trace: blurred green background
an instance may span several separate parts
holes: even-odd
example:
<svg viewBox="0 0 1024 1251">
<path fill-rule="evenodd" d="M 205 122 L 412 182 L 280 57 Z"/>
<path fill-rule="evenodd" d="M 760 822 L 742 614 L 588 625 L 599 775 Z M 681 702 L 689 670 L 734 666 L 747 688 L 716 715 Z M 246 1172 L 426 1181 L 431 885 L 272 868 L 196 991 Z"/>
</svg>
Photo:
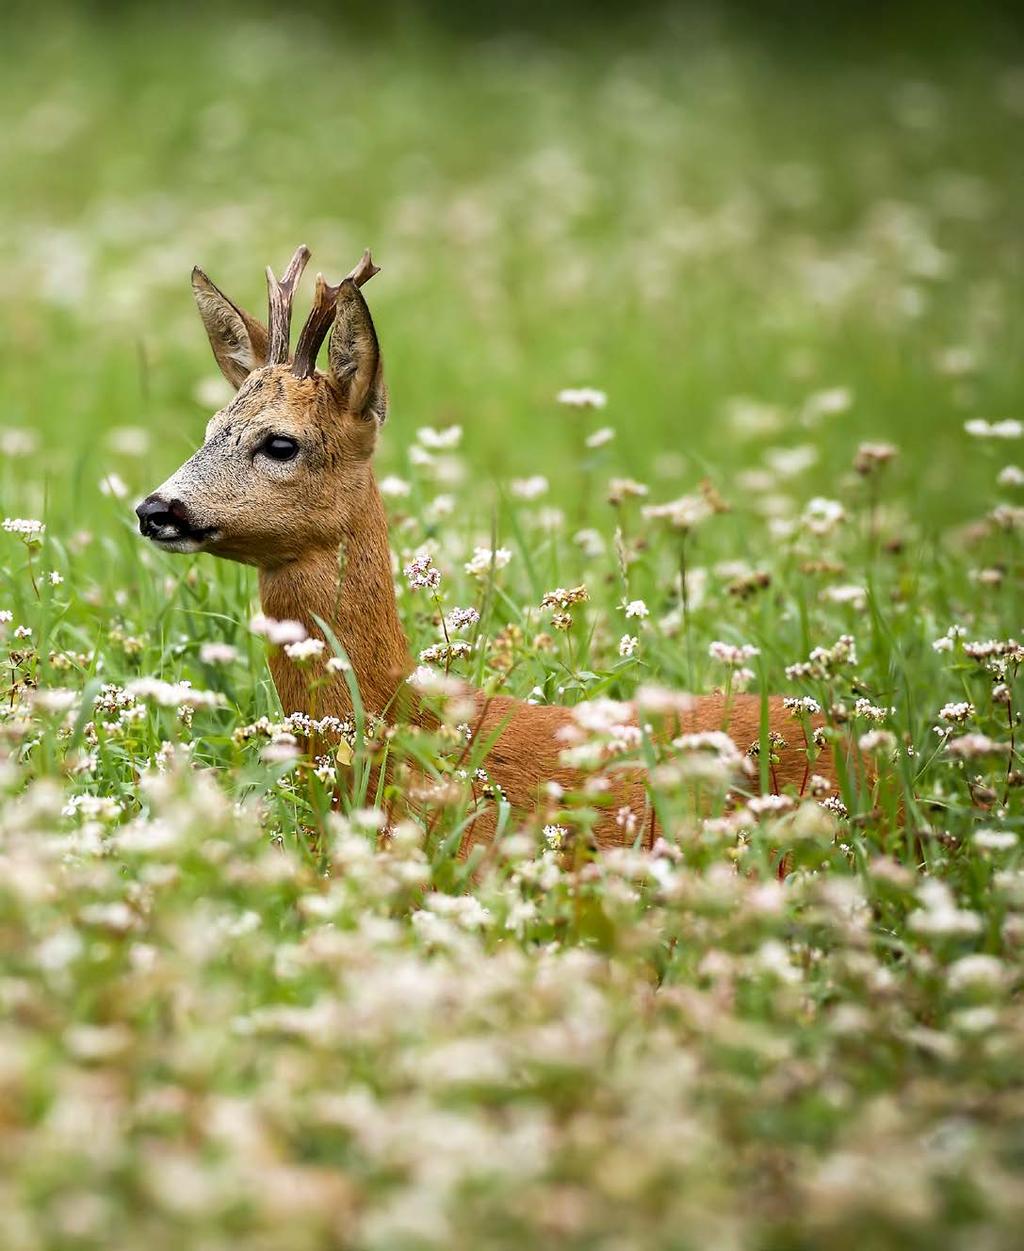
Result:
<svg viewBox="0 0 1024 1251">
<path fill-rule="evenodd" d="M 564 504 L 580 491 L 577 424 L 553 399 L 559 388 L 586 383 L 608 391 L 614 469 L 651 481 L 653 497 L 676 495 L 709 471 L 726 495 L 748 492 L 741 470 L 765 469 L 803 496 L 832 493 L 860 438 L 891 438 L 905 450 L 893 477 L 926 524 L 958 523 L 990 502 L 992 463 L 964 457 L 963 420 L 1021 414 L 1021 131 L 1024 118 L 1024 51 L 1011 6 L 900 6 L 865 17 L 852 6 L 517 6 L 232 6 L 213 3 L 169 6 L 9 6 L 0 86 L 0 361 L 3 429 L 36 432 L 47 471 L 47 501 L 5 455 L 4 512 L 95 521 L 97 476 L 116 468 L 134 494 L 152 488 L 196 445 L 216 398 L 213 364 L 188 291 L 189 269 L 199 262 L 235 300 L 264 316 L 263 266 L 282 267 L 298 241 L 309 243 L 316 268 L 336 279 L 369 244 L 384 271 L 368 291 L 385 352 L 393 409 L 381 450 L 382 471 L 401 471 L 416 426 L 461 422 L 470 465 L 482 481 L 516 472 L 547 474 Z M 152 441 L 135 453 L 109 430 L 144 426 Z M 816 393 L 844 388 L 837 412 L 821 415 Z M 3 444 L 9 454 L 31 442 L 16 433 Z"/>
</svg>

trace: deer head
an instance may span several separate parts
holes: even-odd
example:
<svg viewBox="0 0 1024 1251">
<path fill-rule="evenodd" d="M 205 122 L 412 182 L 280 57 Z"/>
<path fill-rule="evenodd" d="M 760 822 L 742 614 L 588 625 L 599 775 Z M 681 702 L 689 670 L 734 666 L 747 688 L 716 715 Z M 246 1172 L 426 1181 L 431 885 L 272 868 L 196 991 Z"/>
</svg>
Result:
<svg viewBox="0 0 1024 1251">
<path fill-rule="evenodd" d="M 193 292 L 219 368 L 238 394 L 208 422 L 204 445 L 136 509 L 141 533 L 166 551 L 206 552 L 266 568 L 282 565 L 313 549 L 337 549 L 358 512 L 370 478 L 370 460 L 387 405 L 378 342 L 369 310 L 359 288 L 377 272 L 368 250 L 353 271 L 335 287 L 317 275 L 312 309 L 298 339 L 294 357 L 289 356 L 292 296 L 310 254 L 304 246 L 297 249 L 280 282 L 268 267 L 269 327 L 233 304 L 198 267 L 192 271 Z M 316 369 L 317 354 L 329 330 L 328 371 Z"/>
</svg>

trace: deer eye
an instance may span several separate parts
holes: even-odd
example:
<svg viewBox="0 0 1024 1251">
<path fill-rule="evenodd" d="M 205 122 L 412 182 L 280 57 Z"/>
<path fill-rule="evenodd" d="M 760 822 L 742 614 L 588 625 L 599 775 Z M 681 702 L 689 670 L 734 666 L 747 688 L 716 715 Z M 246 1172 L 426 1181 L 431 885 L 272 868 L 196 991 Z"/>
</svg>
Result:
<svg viewBox="0 0 1024 1251">
<path fill-rule="evenodd" d="M 274 461 L 283 462 L 293 460 L 299 449 L 299 444 L 293 439 L 286 436 L 269 436 L 261 446 L 259 450 Z"/>
</svg>

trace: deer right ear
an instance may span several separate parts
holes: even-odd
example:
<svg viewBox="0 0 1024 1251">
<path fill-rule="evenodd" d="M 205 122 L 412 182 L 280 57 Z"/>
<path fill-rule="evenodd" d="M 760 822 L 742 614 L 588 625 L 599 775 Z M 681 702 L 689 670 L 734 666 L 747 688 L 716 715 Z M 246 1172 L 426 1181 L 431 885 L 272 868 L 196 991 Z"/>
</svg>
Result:
<svg viewBox="0 0 1024 1251">
<path fill-rule="evenodd" d="M 215 357 L 224 376 L 237 390 L 250 373 L 266 364 L 268 351 L 268 331 L 261 323 L 239 308 L 223 294 L 201 269 L 195 267 L 192 273 L 192 285 L 193 293 Z"/>
<path fill-rule="evenodd" d="M 354 279 L 350 276 L 343 281 L 338 289 L 335 318 L 328 346 L 330 372 L 353 415 L 374 420 L 379 426 L 387 415 L 387 391 L 384 383 L 381 357 L 376 333 L 368 307 Z"/>
</svg>

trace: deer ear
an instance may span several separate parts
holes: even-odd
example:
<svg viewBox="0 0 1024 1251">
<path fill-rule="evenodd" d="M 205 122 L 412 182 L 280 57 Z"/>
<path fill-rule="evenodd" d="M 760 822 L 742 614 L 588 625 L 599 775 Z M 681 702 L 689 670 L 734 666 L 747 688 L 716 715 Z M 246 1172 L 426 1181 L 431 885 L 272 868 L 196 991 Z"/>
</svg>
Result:
<svg viewBox="0 0 1024 1251">
<path fill-rule="evenodd" d="M 223 374 L 235 388 L 239 388 L 252 371 L 266 364 L 268 348 L 268 331 L 261 323 L 239 308 L 223 294 L 201 269 L 197 267 L 192 271 L 192 288 L 199 312 L 207 332 L 214 355 Z"/>
<path fill-rule="evenodd" d="M 374 420 L 379 424 L 385 420 L 387 409 L 387 392 L 383 379 L 382 362 L 376 333 L 368 307 L 357 285 L 350 277 L 341 283 L 337 299 L 335 319 L 329 342 L 329 363 L 332 379 L 344 398 L 346 406 L 353 415 Z"/>
</svg>

